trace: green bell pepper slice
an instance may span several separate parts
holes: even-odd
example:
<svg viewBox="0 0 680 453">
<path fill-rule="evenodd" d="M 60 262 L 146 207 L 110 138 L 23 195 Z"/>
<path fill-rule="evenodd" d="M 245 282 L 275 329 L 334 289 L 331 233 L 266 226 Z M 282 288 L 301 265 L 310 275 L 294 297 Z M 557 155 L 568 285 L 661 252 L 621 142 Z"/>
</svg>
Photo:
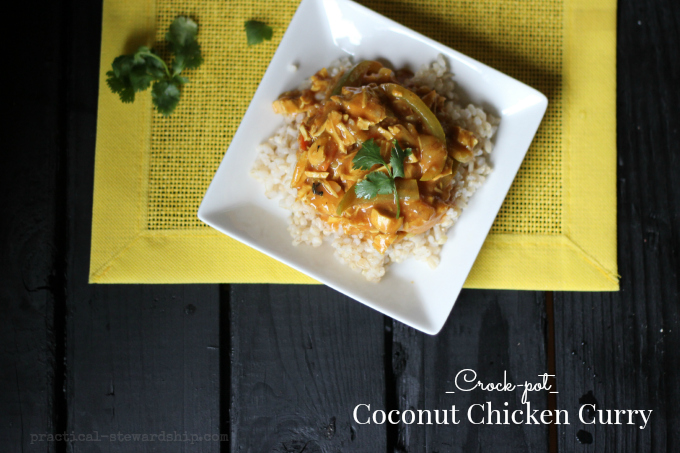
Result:
<svg viewBox="0 0 680 453">
<path fill-rule="evenodd" d="M 446 137 L 441 124 L 434 114 L 420 98 L 419 96 L 402 86 L 392 83 L 386 83 L 379 85 L 390 100 L 400 100 L 404 102 L 420 117 L 427 132 L 446 144 Z"/>
<path fill-rule="evenodd" d="M 332 91 L 331 95 L 337 95 L 341 94 L 342 87 L 346 86 L 353 87 L 358 87 L 363 76 L 370 72 L 378 72 L 383 66 L 378 62 L 370 60 L 366 60 L 359 63 L 345 73 L 340 79 Z"/>
</svg>

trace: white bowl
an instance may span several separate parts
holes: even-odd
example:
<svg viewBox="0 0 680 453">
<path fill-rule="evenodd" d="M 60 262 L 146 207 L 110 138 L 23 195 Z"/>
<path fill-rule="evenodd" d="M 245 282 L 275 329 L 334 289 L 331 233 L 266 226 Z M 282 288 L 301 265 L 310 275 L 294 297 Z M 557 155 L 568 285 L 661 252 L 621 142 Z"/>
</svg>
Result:
<svg viewBox="0 0 680 453">
<path fill-rule="evenodd" d="M 232 237 L 393 318 L 429 334 L 436 334 L 443 326 L 496 216 L 547 108 L 547 97 L 520 82 L 349 0 L 302 0 L 206 193 L 197 215 L 203 222 Z M 248 175 L 256 158 L 256 146 L 269 138 L 284 121 L 272 111 L 272 103 L 282 92 L 293 89 L 318 70 L 338 58 L 350 56 L 355 60 L 385 58 L 396 68 L 408 66 L 414 70 L 435 60 L 440 53 L 447 58 L 459 91 L 464 92 L 469 101 L 501 118 L 491 159 L 493 171 L 473 196 L 457 223 L 448 232 L 448 241 L 443 247 L 440 266 L 433 270 L 423 263 L 411 259 L 388 266 L 386 274 L 379 283 L 367 282 L 361 274 L 352 270 L 333 257 L 333 250 L 329 243 L 317 248 L 306 245 L 293 246 L 287 229 L 289 212 L 278 206 L 278 201 L 265 198 L 263 186 Z M 298 65 L 298 71 L 290 71 L 291 65 Z"/>
</svg>

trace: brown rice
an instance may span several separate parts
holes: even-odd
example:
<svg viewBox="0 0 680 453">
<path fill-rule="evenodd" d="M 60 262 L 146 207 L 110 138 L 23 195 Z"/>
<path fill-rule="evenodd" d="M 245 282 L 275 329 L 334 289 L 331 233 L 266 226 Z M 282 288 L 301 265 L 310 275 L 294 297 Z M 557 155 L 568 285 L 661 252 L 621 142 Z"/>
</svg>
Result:
<svg viewBox="0 0 680 453">
<path fill-rule="evenodd" d="M 368 281 L 378 281 L 385 273 L 386 266 L 393 262 L 400 262 L 410 257 L 426 263 L 433 268 L 439 264 L 441 248 L 447 239 L 447 231 L 456 221 L 472 195 L 491 171 L 488 158 L 493 148 L 492 138 L 498 127 L 498 119 L 484 112 L 481 108 L 470 103 L 466 108 L 458 103 L 458 98 L 454 91 L 454 81 L 442 54 L 433 63 L 418 70 L 412 80 L 437 91 L 441 95 L 446 96 L 445 113 L 459 126 L 475 133 L 479 141 L 474 150 L 476 158 L 469 163 L 460 165 L 456 177 L 457 190 L 454 205 L 445 215 L 441 223 L 422 234 L 409 236 L 391 245 L 385 254 L 380 254 L 373 246 L 371 241 L 364 239 L 362 234 L 351 235 L 335 230 L 318 216 L 314 209 L 296 198 L 296 189 L 290 187 L 293 170 L 297 159 L 299 125 L 305 115 L 301 114 L 288 116 L 279 130 L 266 142 L 257 147 L 258 158 L 250 174 L 264 185 L 266 197 L 279 200 L 279 205 L 291 212 L 289 230 L 295 246 L 302 243 L 318 247 L 328 238 L 335 250 L 335 256 L 352 268 L 361 272 Z M 331 76 L 351 66 L 349 60 L 342 60 L 331 65 L 328 69 Z"/>
</svg>

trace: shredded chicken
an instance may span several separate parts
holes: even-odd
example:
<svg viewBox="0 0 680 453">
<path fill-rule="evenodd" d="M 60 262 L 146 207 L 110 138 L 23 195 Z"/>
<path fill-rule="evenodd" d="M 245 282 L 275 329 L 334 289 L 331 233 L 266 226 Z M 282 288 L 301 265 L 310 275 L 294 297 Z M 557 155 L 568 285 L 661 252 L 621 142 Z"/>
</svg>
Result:
<svg viewBox="0 0 680 453">
<path fill-rule="evenodd" d="M 478 140 L 473 133 L 447 122 L 440 123 L 436 116 L 443 108 L 446 99 L 433 90 L 422 87 L 405 85 L 408 73 L 395 72 L 378 62 L 361 62 L 347 73 L 332 78 L 325 68 L 313 75 L 310 89 L 285 92 L 274 103 L 274 111 L 287 115 L 304 113 L 305 117 L 300 127 L 298 158 L 291 183 L 298 191 L 298 196 L 314 207 L 324 220 L 348 233 L 361 233 L 370 239 L 377 250 L 384 254 L 388 246 L 409 234 L 419 234 L 437 224 L 452 205 L 456 197 L 455 177 L 459 164 L 473 159 Z M 354 158 L 365 142 L 372 139 L 379 148 L 382 158 L 389 163 L 395 140 L 403 148 L 409 148 L 413 151 L 403 162 L 404 177 L 395 178 L 399 206 L 398 210 L 393 195 L 379 194 L 371 199 L 357 198 L 353 187 L 372 171 L 388 173 L 386 166 L 375 165 L 371 170 L 360 169 L 353 165 Z"/>
</svg>

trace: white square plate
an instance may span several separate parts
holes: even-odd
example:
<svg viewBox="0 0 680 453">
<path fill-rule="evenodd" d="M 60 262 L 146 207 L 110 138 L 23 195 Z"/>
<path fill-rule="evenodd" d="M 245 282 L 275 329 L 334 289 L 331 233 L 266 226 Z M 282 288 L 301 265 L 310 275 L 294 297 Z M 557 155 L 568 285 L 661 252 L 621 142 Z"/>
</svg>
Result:
<svg viewBox="0 0 680 453">
<path fill-rule="evenodd" d="M 444 325 L 547 108 L 547 98 L 537 91 L 503 74 L 349 0 L 303 0 L 293 18 L 214 177 L 198 211 L 198 216 L 203 222 L 236 239 L 391 317 L 429 334 L 436 334 Z M 340 57 L 352 56 L 355 62 L 365 59 L 385 58 L 396 68 L 408 66 L 414 70 L 435 60 L 438 54 L 445 54 L 459 90 L 473 103 L 501 118 L 491 159 L 493 171 L 484 184 L 474 195 L 458 221 L 448 233 L 449 238 L 442 251 L 440 265 L 433 270 L 423 263 L 410 259 L 402 263 L 388 266 L 386 274 L 378 284 L 367 282 L 360 273 L 353 271 L 333 257 L 333 248 L 327 243 L 317 249 L 306 245 L 294 246 L 287 230 L 289 213 L 278 206 L 278 200 L 266 199 L 263 186 L 248 175 L 256 158 L 256 146 L 270 137 L 284 120 L 273 112 L 272 103 L 282 92 L 293 89 L 321 68 Z M 294 73 L 289 70 L 291 63 L 300 66 Z"/>
</svg>

